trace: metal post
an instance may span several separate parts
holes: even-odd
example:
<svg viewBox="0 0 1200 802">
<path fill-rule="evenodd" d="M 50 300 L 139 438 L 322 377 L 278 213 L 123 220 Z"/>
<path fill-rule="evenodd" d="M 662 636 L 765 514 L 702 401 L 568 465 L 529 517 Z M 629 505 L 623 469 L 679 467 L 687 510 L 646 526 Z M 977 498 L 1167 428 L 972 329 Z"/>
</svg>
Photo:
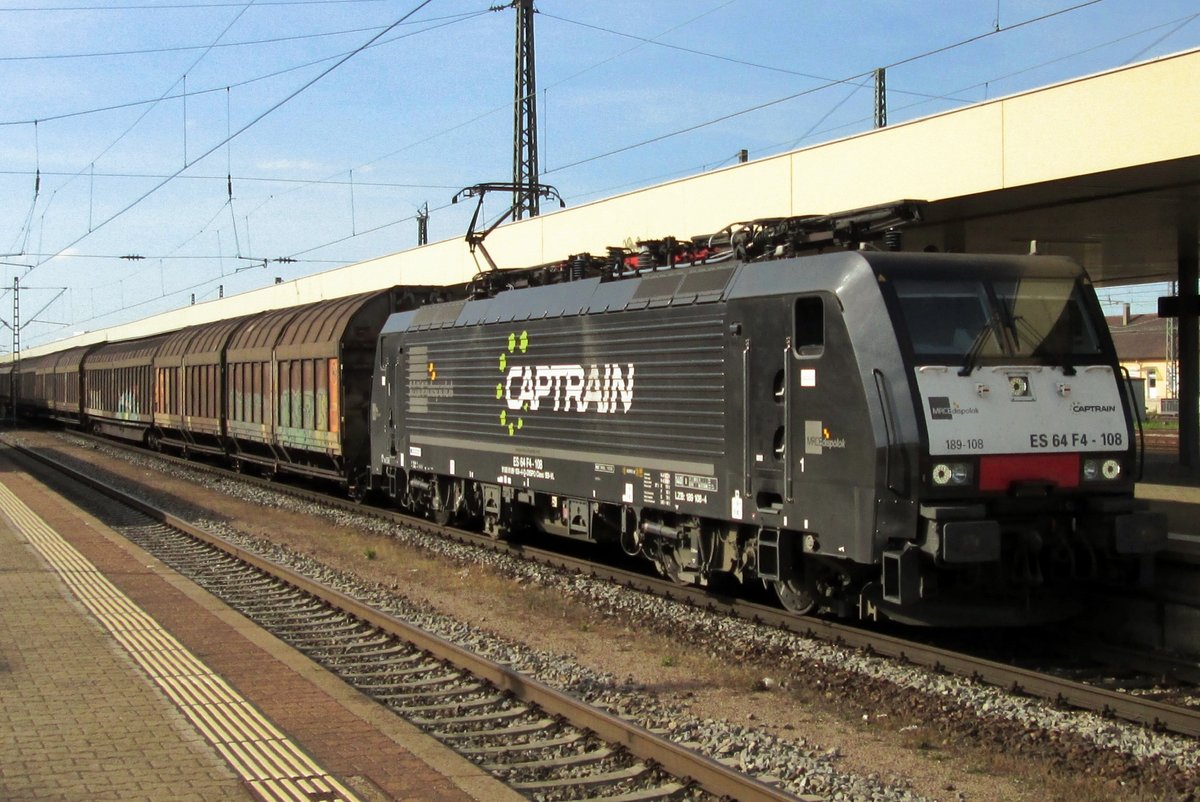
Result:
<svg viewBox="0 0 1200 802">
<path fill-rule="evenodd" d="M 886 72 L 885 68 L 876 68 L 875 73 L 875 128 L 887 127 L 886 90 Z"/>
<path fill-rule="evenodd" d="M 13 320 L 12 324 L 13 340 L 12 352 L 13 356 L 12 363 L 12 371 L 10 378 L 11 417 L 13 425 L 17 425 L 17 411 L 20 386 L 19 382 L 20 356 L 20 342 L 19 277 L 13 277 Z"/>
<path fill-rule="evenodd" d="M 513 219 L 518 220 L 539 215 L 539 196 L 536 190 L 539 181 L 537 135 L 533 5 L 533 0 L 513 0 L 512 5 L 516 12 L 515 81 L 514 87 L 513 206 Z"/>
<path fill-rule="evenodd" d="M 1166 376 L 1166 394 L 1168 398 L 1174 399 L 1177 405 L 1179 400 L 1178 388 L 1178 326 L 1175 318 L 1166 318 L 1165 342 Z M 1178 285 L 1176 281 L 1170 281 L 1168 285 L 1168 296 L 1174 296 L 1178 294 Z"/>
<path fill-rule="evenodd" d="M 428 205 L 426 202 L 421 209 L 417 213 L 418 239 L 418 246 L 422 246 L 428 244 L 428 224 L 429 216 Z"/>
<path fill-rule="evenodd" d="M 1179 456 L 1181 464 L 1187 466 L 1200 465 L 1200 385 L 1200 333 L 1198 329 L 1200 298 L 1198 283 L 1200 276 L 1200 243 L 1196 216 L 1180 221 L 1177 240 L 1180 311 L 1179 320 L 1179 357 L 1180 361 L 1179 404 L 1180 433 L 1179 438 Z"/>
</svg>

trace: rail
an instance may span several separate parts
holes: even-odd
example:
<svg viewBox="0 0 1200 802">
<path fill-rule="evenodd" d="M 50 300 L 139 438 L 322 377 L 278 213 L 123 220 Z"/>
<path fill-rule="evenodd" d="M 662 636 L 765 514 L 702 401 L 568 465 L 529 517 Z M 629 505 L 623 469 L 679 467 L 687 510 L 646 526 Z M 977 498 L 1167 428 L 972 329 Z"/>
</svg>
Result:
<svg viewBox="0 0 1200 802">
<path fill-rule="evenodd" d="M 437 657 L 510 693 L 522 701 L 538 707 L 553 716 L 559 716 L 578 728 L 590 730 L 606 741 L 623 747 L 638 758 L 658 765 L 675 776 L 691 779 L 710 794 L 746 802 L 795 802 L 796 797 L 646 730 L 638 725 L 591 706 L 571 696 L 362 603 L 356 599 L 279 564 L 241 548 L 178 517 L 131 496 L 102 481 L 2 437 L 12 449 L 163 524 L 207 544 L 340 610 Z"/>
<path fill-rule="evenodd" d="M 479 534 L 442 525 L 394 511 L 367 506 L 306 489 L 239 474 L 217 467 L 159 454 L 155 457 L 187 467 L 237 479 L 325 505 L 372 516 L 428 532 L 437 533 L 468 544 L 564 570 L 598 577 L 652 594 L 789 631 L 796 634 L 903 661 L 938 671 L 973 678 L 991 685 L 1181 735 L 1200 736 L 1200 712 L 1089 685 L 1079 682 L 827 619 L 796 615 L 778 608 L 715 595 L 704 589 L 688 586 L 595 562 L 525 545 L 516 546 Z M 97 442 L 144 455 L 145 450 L 97 437 Z"/>
</svg>

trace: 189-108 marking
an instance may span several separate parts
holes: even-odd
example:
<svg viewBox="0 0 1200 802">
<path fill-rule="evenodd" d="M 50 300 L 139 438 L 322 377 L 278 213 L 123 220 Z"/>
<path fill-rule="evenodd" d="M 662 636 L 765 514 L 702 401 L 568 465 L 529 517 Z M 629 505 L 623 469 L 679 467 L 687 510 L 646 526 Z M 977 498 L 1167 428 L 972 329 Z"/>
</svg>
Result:
<svg viewBox="0 0 1200 802">
<path fill-rule="evenodd" d="M 1098 437 L 1080 432 L 1069 433 L 1031 433 L 1028 440 L 1030 449 L 1063 448 L 1084 448 L 1097 445 L 1108 448 L 1124 448 L 1124 435 L 1120 432 L 1103 432 Z M 946 450 L 951 452 L 964 451 L 978 452 L 985 450 L 985 440 L 981 438 L 949 438 L 944 441 Z"/>
</svg>

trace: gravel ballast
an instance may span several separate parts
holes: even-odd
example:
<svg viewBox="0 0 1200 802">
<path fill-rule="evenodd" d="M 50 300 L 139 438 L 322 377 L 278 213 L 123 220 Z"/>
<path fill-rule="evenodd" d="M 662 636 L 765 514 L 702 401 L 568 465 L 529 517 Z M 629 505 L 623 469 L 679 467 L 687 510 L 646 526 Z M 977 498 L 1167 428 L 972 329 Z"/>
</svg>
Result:
<svg viewBox="0 0 1200 802">
<path fill-rule="evenodd" d="M 957 739 L 1053 770 L 1097 776 L 1096 786 L 1142 798 L 1194 800 L 1200 753 L 1196 740 L 1168 735 L 1013 694 L 964 678 L 946 675 L 703 610 L 355 514 L 302 501 L 274 491 L 170 465 L 149 455 L 133 456 L 85 444 L 79 458 L 103 457 L 127 461 L 128 470 L 106 463 L 108 480 L 221 536 L 365 600 L 387 612 L 642 724 L 743 770 L 778 779 L 786 790 L 838 800 L 978 799 L 981 782 L 951 771 L 952 781 L 922 781 L 920 790 L 888 765 L 865 771 L 847 770 L 844 750 L 799 723 L 780 722 L 772 710 L 806 700 L 840 706 L 848 729 L 861 715 L 863 728 L 886 730 L 894 742 L 912 738 L 911 749 L 948 751 Z M 227 507 L 186 502 L 193 494 L 159 492 L 145 486 L 148 482 L 163 488 L 168 481 L 195 485 L 245 503 L 310 518 L 336 538 L 339 531 L 371 534 L 453 563 L 446 576 L 458 575 L 464 586 L 479 591 L 481 574 L 491 573 L 518 595 L 524 593 L 539 604 L 557 596 L 605 631 L 636 643 L 646 632 L 677 646 L 676 654 L 659 654 L 660 666 L 643 666 L 627 675 L 579 660 L 568 650 L 536 648 L 489 622 L 468 623 L 439 609 L 397 575 L 390 581 L 366 576 L 379 570 L 358 546 L 348 548 L 333 565 L 308 555 L 304 540 L 290 545 L 286 532 L 245 531 L 203 509 Z M 738 720 L 706 714 L 707 683 L 691 688 L 684 663 L 697 657 L 738 668 L 738 677 L 754 676 L 754 688 L 739 688 Z M 566 641 L 586 641 L 590 633 L 574 619 L 562 624 Z M 57 442 L 68 456 L 79 446 Z M 48 435 L 29 434 L 44 447 Z M 674 679 L 667 682 L 646 681 L 655 675 Z M 152 478 L 129 479 L 129 474 L 148 473 Z"/>
</svg>

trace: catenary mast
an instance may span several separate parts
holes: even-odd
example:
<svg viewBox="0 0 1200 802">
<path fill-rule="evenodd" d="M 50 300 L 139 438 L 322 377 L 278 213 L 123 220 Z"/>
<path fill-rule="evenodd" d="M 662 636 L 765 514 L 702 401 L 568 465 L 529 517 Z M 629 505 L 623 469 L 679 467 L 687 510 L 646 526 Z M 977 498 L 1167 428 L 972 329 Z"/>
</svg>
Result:
<svg viewBox="0 0 1200 802">
<path fill-rule="evenodd" d="M 533 0 L 513 0 L 511 5 L 516 11 L 515 78 L 514 84 L 513 203 L 513 218 L 517 220 L 539 215 L 539 194 L 537 190 L 539 180 L 538 159 L 533 9 Z"/>
</svg>

